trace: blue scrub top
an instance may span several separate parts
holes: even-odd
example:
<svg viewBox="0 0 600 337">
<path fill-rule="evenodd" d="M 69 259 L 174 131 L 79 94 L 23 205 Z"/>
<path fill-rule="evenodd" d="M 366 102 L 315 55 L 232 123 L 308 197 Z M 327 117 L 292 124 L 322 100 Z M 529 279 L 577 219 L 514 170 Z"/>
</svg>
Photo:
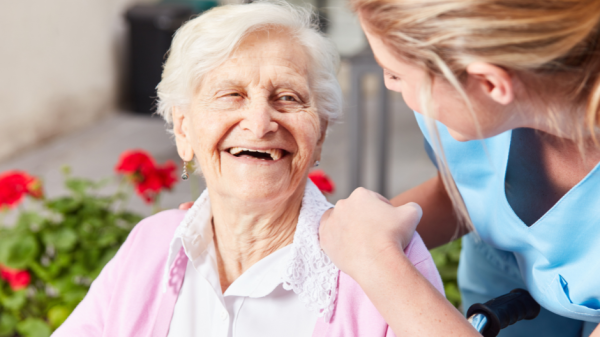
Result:
<svg viewBox="0 0 600 337">
<path fill-rule="evenodd" d="M 468 210 L 474 226 L 481 240 L 498 249 L 513 252 L 524 282 L 532 296 L 545 308 L 559 315 L 573 319 L 600 323 L 600 163 L 585 178 L 565 195 L 541 218 L 529 227 L 515 214 L 506 198 L 505 189 L 505 178 L 511 139 L 511 131 L 483 140 L 460 142 L 453 139 L 444 125 L 436 121 L 449 168 Z M 426 127 L 425 116 L 415 113 L 419 125 L 427 141 L 431 143 L 430 135 Z"/>
</svg>

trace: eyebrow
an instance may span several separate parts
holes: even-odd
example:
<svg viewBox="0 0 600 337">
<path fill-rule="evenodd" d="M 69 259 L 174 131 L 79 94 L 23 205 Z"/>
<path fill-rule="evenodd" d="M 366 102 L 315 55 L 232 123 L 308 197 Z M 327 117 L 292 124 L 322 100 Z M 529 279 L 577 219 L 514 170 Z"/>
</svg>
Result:
<svg viewBox="0 0 600 337">
<path fill-rule="evenodd" d="M 240 80 L 232 79 L 224 79 L 222 80 L 212 81 L 211 85 L 214 86 L 218 87 L 227 86 L 233 86 L 235 87 L 244 86 L 246 85 L 242 84 Z"/>
<path fill-rule="evenodd" d="M 310 85 L 307 83 L 301 83 L 301 81 L 295 81 L 288 79 L 284 79 L 286 80 L 276 81 L 278 80 L 270 82 L 277 88 L 287 88 L 294 89 L 298 88 L 304 90 L 310 89 Z"/>
</svg>

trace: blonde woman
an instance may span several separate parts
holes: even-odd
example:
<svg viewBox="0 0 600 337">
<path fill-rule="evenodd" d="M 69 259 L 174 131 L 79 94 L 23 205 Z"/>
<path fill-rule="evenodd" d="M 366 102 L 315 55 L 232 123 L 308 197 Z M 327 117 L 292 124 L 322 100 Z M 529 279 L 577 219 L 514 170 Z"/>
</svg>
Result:
<svg viewBox="0 0 600 337">
<path fill-rule="evenodd" d="M 352 0 L 353 5 L 376 57 L 383 69 L 387 88 L 402 93 L 407 104 L 414 109 L 440 174 L 429 181 L 392 199 L 390 204 L 374 193 L 360 188 L 324 216 L 320 230 L 322 246 L 338 267 L 358 282 L 397 334 L 407 336 L 478 336 L 458 312 L 416 272 L 402 252 L 402 245 L 418 223 L 398 220 L 407 210 L 392 207 L 415 201 L 422 207 L 423 214 L 417 229 L 430 249 L 472 229 L 474 233 L 464 237 L 459 278 L 465 309 L 474 302 L 485 301 L 519 287 L 528 289 L 543 308 L 537 319 L 519 323 L 502 332 L 500 336 L 600 336 L 600 249 L 600 0 Z"/>
</svg>

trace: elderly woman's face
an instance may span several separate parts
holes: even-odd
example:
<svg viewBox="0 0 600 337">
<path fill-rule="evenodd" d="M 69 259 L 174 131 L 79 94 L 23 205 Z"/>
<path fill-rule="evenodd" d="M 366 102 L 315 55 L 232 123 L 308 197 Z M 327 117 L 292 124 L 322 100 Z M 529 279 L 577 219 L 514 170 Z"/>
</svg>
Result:
<svg viewBox="0 0 600 337">
<path fill-rule="evenodd" d="M 286 198 L 302 188 L 309 168 L 319 159 L 326 126 L 322 124 L 316 109 L 309 82 L 309 60 L 298 43 L 283 32 L 267 31 L 252 34 L 245 39 L 229 60 L 205 76 L 182 122 L 182 130 L 198 159 L 209 188 L 219 193 L 248 200 Z"/>
</svg>

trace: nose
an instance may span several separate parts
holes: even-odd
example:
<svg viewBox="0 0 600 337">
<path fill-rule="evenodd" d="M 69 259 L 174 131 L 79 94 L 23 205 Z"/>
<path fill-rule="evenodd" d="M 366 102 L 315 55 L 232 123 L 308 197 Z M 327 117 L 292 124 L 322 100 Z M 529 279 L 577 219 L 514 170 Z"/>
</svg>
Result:
<svg viewBox="0 0 600 337">
<path fill-rule="evenodd" d="M 272 114 L 274 109 L 267 104 L 263 103 L 264 104 L 257 104 L 249 109 L 245 114 L 243 119 L 240 123 L 241 130 L 247 130 L 253 133 L 256 138 L 260 139 L 266 136 L 269 132 L 277 132 L 279 124 L 272 119 Z"/>
</svg>

